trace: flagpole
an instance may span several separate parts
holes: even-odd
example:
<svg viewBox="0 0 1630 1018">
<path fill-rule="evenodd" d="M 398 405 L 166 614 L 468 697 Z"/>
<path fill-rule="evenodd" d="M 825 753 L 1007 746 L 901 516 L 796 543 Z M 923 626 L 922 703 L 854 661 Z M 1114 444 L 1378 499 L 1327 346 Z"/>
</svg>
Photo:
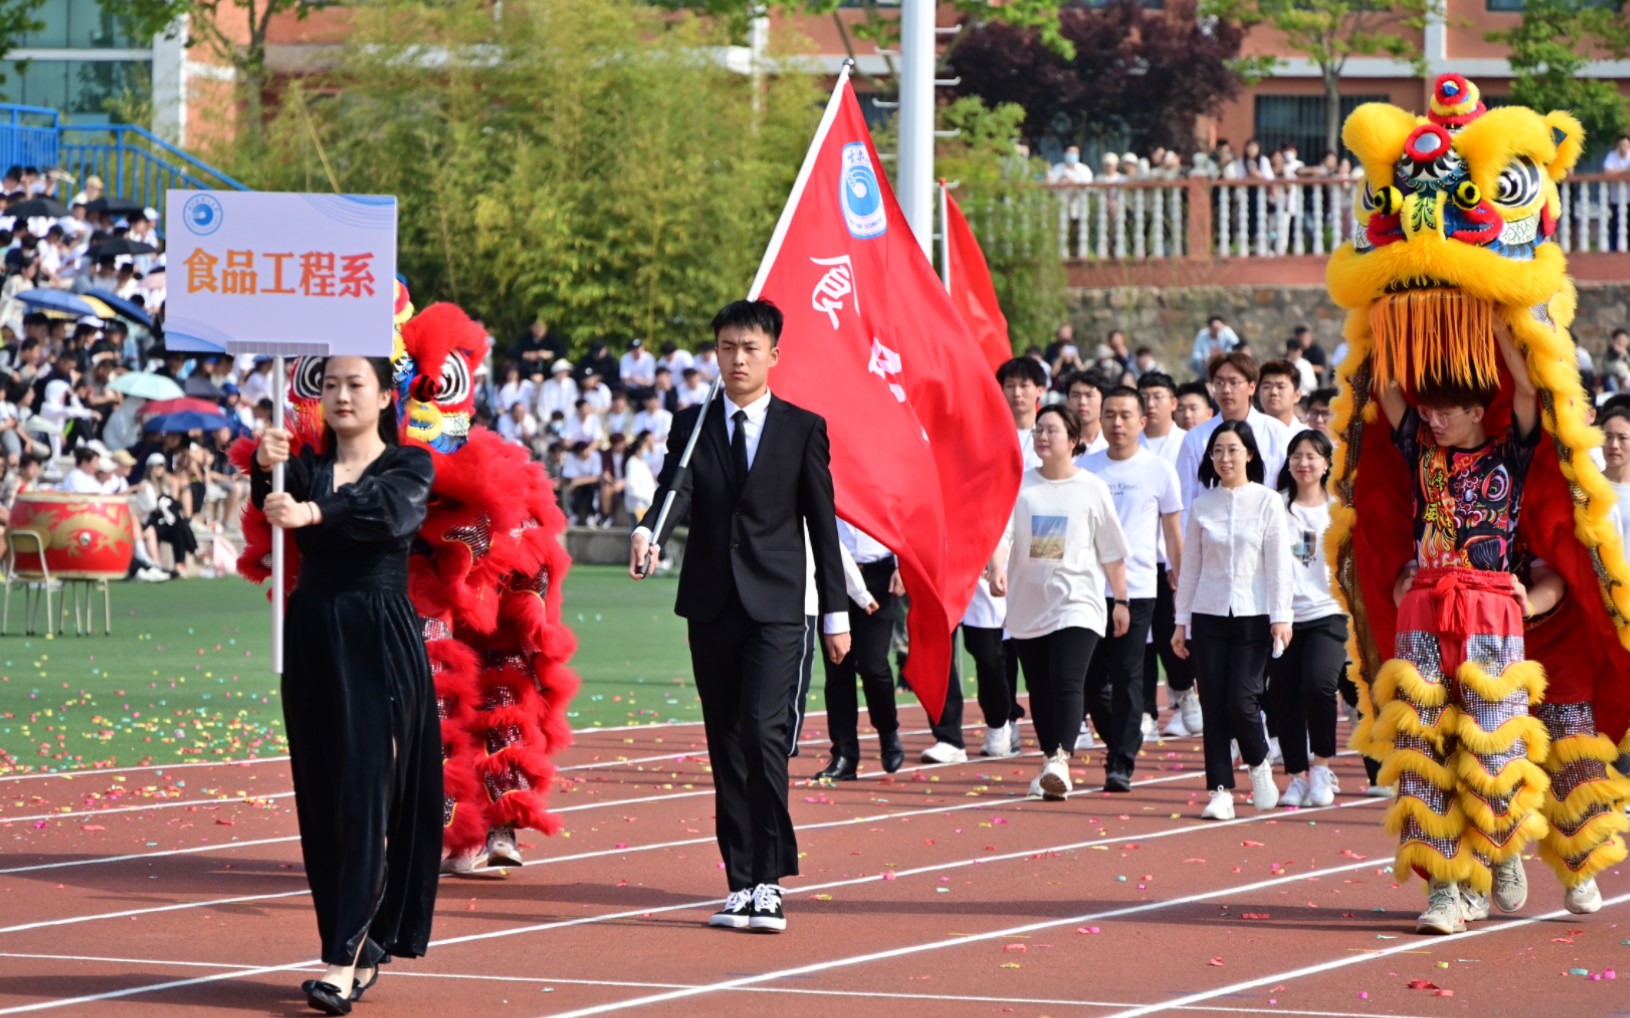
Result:
<svg viewBox="0 0 1630 1018">
<path fill-rule="evenodd" d="M 285 560 L 286 531 L 281 527 L 272 527 L 272 605 L 273 609 L 272 632 L 272 671 L 281 676 L 284 670 L 284 639 L 286 587 Z M 284 357 L 280 355 L 275 358 L 273 386 L 272 428 L 282 429 L 285 425 L 284 409 L 288 379 Z M 281 493 L 285 491 L 285 464 L 279 463 L 272 468 L 272 491 Z"/>
<path fill-rule="evenodd" d="M 951 289 L 948 189 L 945 181 L 942 177 L 939 181 L 939 199 L 941 273 L 941 277 L 948 294 Z"/>
<path fill-rule="evenodd" d="M 755 300 L 759 297 L 785 238 L 808 181 L 812 175 L 819 151 L 840 109 L 843 93 L 854 65 L 854 59 L 844 59 L 837 81 L 784 208 L 776 226 L 749 291 L 748 300 Z"/>
</svg>

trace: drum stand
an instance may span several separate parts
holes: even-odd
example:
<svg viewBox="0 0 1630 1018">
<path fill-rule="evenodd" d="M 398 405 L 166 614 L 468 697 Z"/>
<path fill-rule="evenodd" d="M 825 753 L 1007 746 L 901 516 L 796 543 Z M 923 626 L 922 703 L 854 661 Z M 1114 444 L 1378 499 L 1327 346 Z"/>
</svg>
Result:
<svg viewBox="0 0 1630 1018">
<path fill-rule="evenodd" d="M 99 591 L 103 597 L 103 635 L 111 635 L 111 600 L 109 582 L 106 578 L 53 581 L 45 564 L 44 541 L 41 534 L 30 530 L 14 530 L 9 533 L 3 576 L 4 594 L 0 604 L 0 636 L 9 635 L 9 600 L 13 587 L 22 587 L 24 600 L 25 635 L 38 635 L 35 623 L 43 603 L 45 624 L 48 630 L 54 618 L 58 635 L 63 635 L 71 596 L 76 636 L 94 633 L 95 594 Z M 37 577 L 18 574 L 15 569 L 16 546 L 19 540 L 35 543 L 43 575 Z M 53 614 L 52 583 L 57 582 L 61 588 L 60 614 Z"/>
<path fill-rule="evenodd" d="M 111 635 L 111 602 L 109 582 L 106 578 L 96 579 L 74 579 L 64 581 L 61 604 L 62 616 L 58 621 L 57 633 L 61 635 L 64 631 L 64 622 L 67 616 L 69 595 L 71 590 L 76 635 L 94 635 L 95 594 L 99 591 L 102 596 L 104 635 Z M 84 596 L 83 613 L 81 605 L 81 592 Z"/>
</svg>

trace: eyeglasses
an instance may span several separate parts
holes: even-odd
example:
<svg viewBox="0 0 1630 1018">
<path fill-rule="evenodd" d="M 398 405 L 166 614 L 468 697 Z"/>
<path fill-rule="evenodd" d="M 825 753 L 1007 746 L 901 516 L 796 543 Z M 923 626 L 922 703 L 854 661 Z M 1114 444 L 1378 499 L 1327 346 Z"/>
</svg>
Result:
<svg viewBox="0 0 1630 1018">
<path fill-rule="evenodd" d="M 1325 420 L 1333 417 L 1333 412 L 1327 408 L 1310 408 L 1306 415 L 1308 420 Z"/>
<path fill-rule="evenodd" d="M 1444 426 L 1459 416 L 1469 412 L 1463 408 L 1436 409 L 1432 408 L 1423 408 L 1420 412 L 1421 417 L 1430 426 Z"/>
<path fill-rule="evenodd" d="M 1211 384 L 1214 389 L 1220 389 L 1229 390 L 1246 386 L 1250 384 L 1248 380 L 1243 378 L 1219 376 L 1212 380 Z"/>
<path fill-rule="evenodd" d="M 1033 428 L 1032 433 L 1034 437 L 1064 437 L 1067 433 L 1065 429 L 1058 427 L 1047 427 L 1040 426 Z"/>
</svg>

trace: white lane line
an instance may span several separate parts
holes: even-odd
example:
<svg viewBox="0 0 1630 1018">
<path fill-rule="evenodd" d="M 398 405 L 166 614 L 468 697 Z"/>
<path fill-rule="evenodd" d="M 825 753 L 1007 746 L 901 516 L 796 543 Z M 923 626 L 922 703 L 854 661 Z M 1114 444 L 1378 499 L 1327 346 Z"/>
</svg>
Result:
<svg viewBox="0 0 1630 1018">
<path fill-rule="evenodd" d="M 1141 843 L 1179 835 L 1232 828 L 1280 818 L 1276 810 L 1230 821 L 1206 822 L 1134 836 L 1128 835 L 996 855 L 989 855 L 890 872 L 893 879 L 928 874 L 941 874 L 949 870 L 1031 858 L 1037 856 L 1134 841 Z M 673 905 L 641 908 L 491 931 L 433 941 L 430 946 L 443 947 L 644 917 L 680 911 L 697 911 L 717 907 L 717 897 Z M 34 1004 L 0 1010 L 0 1015 L 75 1006 L 159 991 L 199 985 L 224 980 L 307 968 L 321 964 L 315 959 L 300 962 L 223 973 Z M 1344 866 L 1217 892 L 1213 896 L 1243 892 L 1297 880 L 1377 865 L 1369 860 Z M 884 881 L 884 873 L 798 887 L 791 893 L 801 894 Z M 1299 813 L 1308 814 L 1378 805 L 1383 800 L 1365 799 L 1330 806 L 1303 809 Z M 721 987 L 718 983 L 696 992 L 708 992 Z M 1160 907 L 1159 902 L 1136 908 Z M 992 936 L 1014 935 L 1010 930 Z M 899 949 L 908 954 L 918 948 Z M 1041 924 L 1038 928 L 1064 923 Z M 976 938 L 959 938 L 962 943 Z M 695 994 L 681 991 L 686 997 Z M 946 946 L 937 944 L 928 949 Z"/>
<path fill-rule="evenodd" d="M 0 783 L 56 778 L 70 781 L 80 779 L 92 780 L 98 776 L 207 767 L 227 768 L 288 761 L 287 754 L 277 756 L 248 758 L 240 760 L 223 760 L 131 766 L 112 768 L 82 768 L 78 769 L 4 776 L 0 778 Z"/>
<path fill-rule="evenodd" d="M 140 910 L 72 916 L 0 928 L 0 934 L 57 926 L 73 925 L 105 919 L 239 903 L 258 900 L 274 900 L 310 892 L 304 890 L 297 892 L 283 892 L 262 896 L 250 896 L 182 903 Z M 979 809 L 1002 809 L 1024 799 L 1001 799 L 961 803 L 885 813 L 872 816 L 854 816 L 844 819 L 804 825 L 797 829 L 808 831 Z M 553 865 L 674 848 L 714 843 L 716 839 L 709 835 L 698 838 L 586 852 L 529 861 L 522 864 L 523 868 Z M 1139 782 L 1135 787 L 1172 782 L 1200 776 L 1197 771 Z M 265 839 L 269 841 L 298 841 L 297 836 L 284 839 Z M 152 854 L 133 856 L 137 859 L 149 858 Z M 1131 835 L 1119 840 L 1135 840 Z"/>
<path fill-rule="evenodd" d="M 1155 1004 L 1140 1006 L 1110 1015 L 1105 1018 L 1137 1018 L 1166 1011 L 1185 1009 L 1204 1001 L 1286 981 L 1336 970 L 1406 952 L 1417 952 L 1437 944 L 1451 944 L 1472 938 L 1524 927 L 1556 919 L 1579 919 L 1565 910 L 1557 910 L 1540 915 L 1494 921 L 1485 926 L 1473 926 L 1464 933 L 1448 936 L 1407 940 L 1394 946 L 1336 959 L 1177 998 Z M 1630 893 L 1606 899 L 1604 907 L 1630 902 Z"/>
<path fill-rule="evenodd" d="M 205 853 L 223 850 L 285 843 L 298 840 L 298 836 L 281 837 L 217 843 L 176 849 L 37 864 L 0 869 L 0 875 L 6 875 L 120 862 L 150 860 L 158 858 Z"/>
<path fill-rule="evenodd" d="M 745 987 L 725 992 L 891 999 L 952 1003 L 981 1003 L 1108 1008 L 1135 1006 L 1124 1002 L 1047 998 L 1002 997 L 783 987 Z M 389 971 L 390 977 L 463 982 L 487 982 L 664 990 L 694 988 L 699 984 L 621 980 L 563 978 L 430 972 L 398 966 Z M 238 963 L 185 961 L 95 956 L 0 952 L 0 958 L 83 963 L 135 965 L 171 968 L 204 968 L 220 970 L 249 970 L 256 966 Z M 1274 1013 L 1309 1018 L 1424 1018 L 1428 1016 L 1289 1009 L 1274 1007 Z M 1261 1008 L 1209 1006 L 1202 1009 L 1208 1013 L 1261 1014 Z M 312 965 L 311 970 L 319 971 L 322 966 Z"/>
</svg>

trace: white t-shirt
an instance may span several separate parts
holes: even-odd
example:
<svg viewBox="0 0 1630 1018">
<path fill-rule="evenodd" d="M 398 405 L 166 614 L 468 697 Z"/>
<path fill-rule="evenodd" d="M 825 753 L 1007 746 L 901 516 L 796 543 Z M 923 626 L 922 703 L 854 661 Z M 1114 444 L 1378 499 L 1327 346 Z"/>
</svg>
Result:
<svg viewBox="0 0 1630 1018">
<path fill-rule="evenodd" d="M 1293 501 L 1288 503 L 1286 523 L 1292 558 L 1291 568 L 1294 586 L 1292 600 L 1293 622 L 1302 623 L 1342 613 L 1341 606 L 1331 594 L 1328 562 L 1324 548 L 1324 537 L 1330 523 L 1329 504 L 1311 507 L 1298 505 Z"/>
<path fill-rule="evenodd" d="M 1175 468 L 1148 449 L 1138 449 L 1129 459 L 1113 460 L 1107 450 L 1090 454 L 1079 465 L 1105 483 L 1111 495 L 1129 550 L 1125 558 L 1127 594 L 1131 599 L 1156 598 L 1158 577 L 1156 562 L 1157 538 L 1161 531 L 1161 515 L 1181 512 L 1182 504 Z"/>
<path fill-rule="evenodd" d="M 1299 358 L 1292 362 L 1299 374 L 1299 394 L 1305 397 L 1317 388 L 1317 376 L 1313 364 L 1304 358 Z"/>
<path fill-rule="evenodd" d="M 1006 614 L 1006 598 L 998 598 L 991 595 L 988 582 L 982 573 L 976 585 L 971 601 L 964 614 L 961 624 L 977 628 L 998 629 L 1003 627 Z M 1033 435 L 1031 429 L 1017 429 L 1018 443 L 1024 469 L 1028 471 L 1039 466 L 1041 462 L 1033 449 Z"/>
<path fill-rule="evenodd" d="M 588 456 L 567 455 L 562 467 L 562 477 L 569 480 L 591 477 L 599 477 L 602 471 L 601 456 L 589 449 Z"/>
<path fill-rule="evenodd" d="M 566 419 L 562 435 L 564 441 L 570 445 L 580 441 L 587 442 L 592 446 L 599 444 L 605 437 L 600 416 L 591 413 L 586 417 L 578 417 L 575 413 Z"/>
<path fill-rule="evenodd" d="M 1096 438 L 1086 444 L 1085 451 L 1076 457 L 1074 462 L 1076 466 L 1085 469 L 1087 461 L 1090 457 L 1106 450 L 1108 445 L 1107 440 L 1100 431 Z"/>
<path fill-rule="evenodd" d="M 85 472 L 76 467 L 66 472 L 61 485 L 61 490 L 68 493 L 97 494 L 102 494 L 102 485 L 93 474 Z"/>
<path fill-rule="evenodd" d="M 1140 435 L 1140 445 L 1155 453 L 1175 468 L 1187 431 L 1173 424 L 1164 436 L 1151 439 L 1146 432 Z M 1165 542 L 1164 531 L 1162 528 L 1157 535 L 1157 563 L 1163 567 L 1169 564 Z M 1179 482 L 1179 496 L 1182 496 L 1181 482 Z"/>
<path fill-rule="evenodd" d="M 1009 547 L 1008 564 L 1007 628 L 1016 639 L 1038 638 L 1068 627 L 1083 627 L 1103 636 L 1106 617 L 1104 564 L 1123 560 L 1129 550 L 1107 485 L 1087 471 L 1078 471 L 1067 480 L 1048 480 L 1036 469 L 1025 473 L 1017 503 L 1004 535 Z"/>
<path fill-rule="evenodd" d="M 671 427 L 673 415 L 666 410 L 659 408 L 655 412 L 641 411 L 635 414 L 631 426 L 635 435 L 643 431 L 650 431 L 654 441 L 660 444 L 666 443 Z"/>
<path fill-rule="evenodd" d="M 640 512 L 651 507 L 657 487 L 657 481 L 650 468 L 640 456 L 629 457 L 625 465 L 625 479 L 624 498 L 625 506 L 636 518 Z"/>
</svg>

